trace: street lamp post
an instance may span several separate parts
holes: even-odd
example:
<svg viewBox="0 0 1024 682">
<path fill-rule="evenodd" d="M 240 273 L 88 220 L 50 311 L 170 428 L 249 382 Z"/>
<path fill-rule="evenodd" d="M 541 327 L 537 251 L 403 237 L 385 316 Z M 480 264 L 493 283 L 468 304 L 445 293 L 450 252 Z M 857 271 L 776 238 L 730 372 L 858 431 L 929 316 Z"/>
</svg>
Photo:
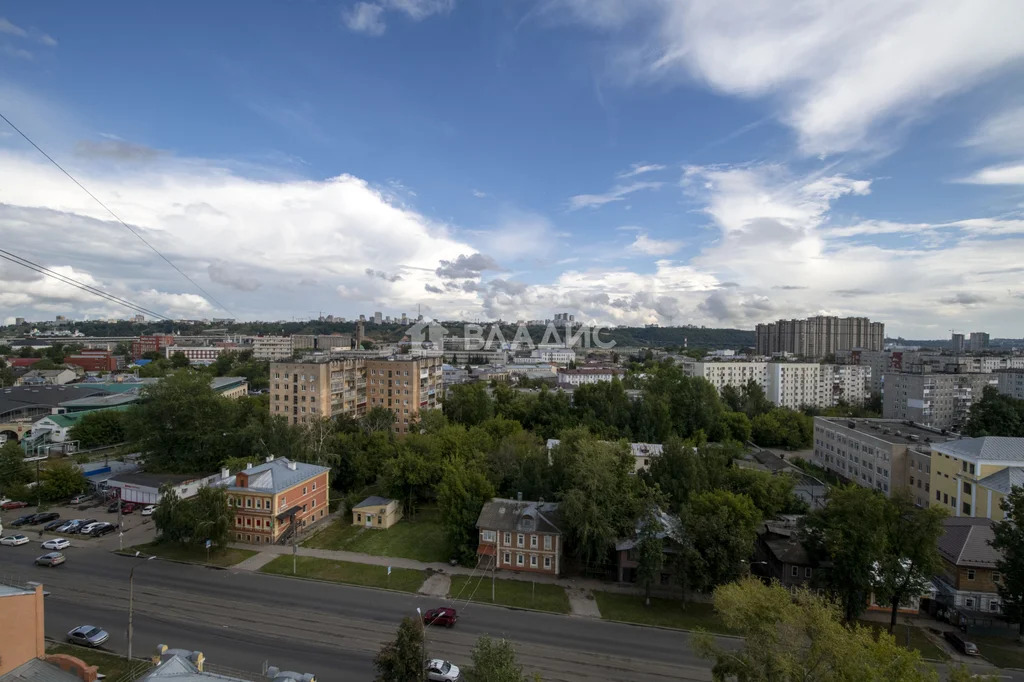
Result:
<svg viewBox="0 0 1024 682">
<path fill-rule="evenodd" d="M 129 576 L 129 606 L 127 639 L 128 641 L 128 659 L 131 660 L 133 651 L 133 616 L 134 572 L 141 564 L 136 564 L 131 568 Z M 145 561 L 153 560 L 157 556 L 148 556 Z"/>
</svg>

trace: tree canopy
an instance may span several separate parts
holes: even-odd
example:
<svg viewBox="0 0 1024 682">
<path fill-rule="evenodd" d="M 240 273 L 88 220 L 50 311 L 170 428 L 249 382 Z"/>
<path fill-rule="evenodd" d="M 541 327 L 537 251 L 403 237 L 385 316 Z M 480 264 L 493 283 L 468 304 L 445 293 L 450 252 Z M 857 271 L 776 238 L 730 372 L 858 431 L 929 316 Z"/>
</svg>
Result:
<svg viewBox="0 0 1024 682">
<path fill-rule="evenodd" d="M 967 422 L 964 432 L 971 437 L 990 436 L 1024 437 L 1024 401 L 999 393 L 995 387 L 985 386 L 982 398 L 971 405 Z"/>
<path fill-rule="evenodd" d="M 1004 519 L 993 525 L 994 538 L 991 544 L 1001 555 L 997 565 L 1000 575 L 997 587 L 1002 603 L 1002 610 L 1012 621 L 1018 622 L 1018 638 L 1024 643 L 1024 488 L 1016 486 L 1011 489 L 1010 494 L 1001 501 L 1000 506 L 1004 513 Z"/>
<path fill-rule="evenodd" d="M 422 625 L 410 617 L 404 617 L 399 627 L 394 640 L 383 645 L 374 658 L 374 664 L 377 674 L 375 678 L 376 682 L 423 682 L 425 678 L 424 663 L 428 657 L 424 641 Z"/>
</svg>

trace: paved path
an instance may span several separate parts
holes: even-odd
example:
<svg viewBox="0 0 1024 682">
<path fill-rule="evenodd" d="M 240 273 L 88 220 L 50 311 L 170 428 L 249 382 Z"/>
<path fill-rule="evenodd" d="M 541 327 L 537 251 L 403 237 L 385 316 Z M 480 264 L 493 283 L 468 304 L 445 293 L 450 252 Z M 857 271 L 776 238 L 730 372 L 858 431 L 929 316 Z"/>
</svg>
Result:
<svg viewBox="0 0 1024 682">
<path fill-rule="evenodd" d="M 442 599 L 446 598 L 450 589 L 451 581 L 450 576 L 440 573 L 434 573 L 428 577 L 418 591 L 420 594 L 438 597 Z"/>
<path fill-rule="evenodd" d="M 589 589 L 575 587 L 577 588 L 568 588 L 566 592 L 569 599 L 571 615 L 592 618 L 601 618 L 601 614 L 595 598 Z"/>
</svg>

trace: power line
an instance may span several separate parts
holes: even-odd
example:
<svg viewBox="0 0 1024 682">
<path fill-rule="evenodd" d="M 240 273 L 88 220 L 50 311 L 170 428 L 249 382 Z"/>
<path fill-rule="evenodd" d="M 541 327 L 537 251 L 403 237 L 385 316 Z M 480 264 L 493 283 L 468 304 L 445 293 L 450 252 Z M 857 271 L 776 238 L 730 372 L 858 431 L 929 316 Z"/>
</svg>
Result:
<svg viewBox="0 0 1024 682">
<path fill-rule="evenodd" d="M 215 298 L 151 244 L 137 231 L 130 226 L 102 201 L 97 197 L 32 140 L 0 111 L 0 117 L 14 130 L 75 184 L 113 217 L 119 223 L 141 241 L 196 288 L 205 296 L 212 301 L 219 307 L 233 316 L 230 310 Z"/>
<path fill-rule="evenodd" d="M 0 258 L 37 272 L 71 286 L 137 312 L 142 313 L 163 320 L 170 320 L 166 316 L 92 286 L 86 284 L 21 257 L 8 251 L 0 249 Z"/>
</svg>

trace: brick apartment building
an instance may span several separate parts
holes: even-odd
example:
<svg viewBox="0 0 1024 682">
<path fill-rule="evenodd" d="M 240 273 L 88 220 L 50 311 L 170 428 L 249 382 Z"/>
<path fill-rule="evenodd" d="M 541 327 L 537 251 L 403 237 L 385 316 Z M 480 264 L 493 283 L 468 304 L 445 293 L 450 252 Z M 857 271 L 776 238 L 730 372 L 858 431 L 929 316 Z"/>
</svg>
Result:
<svg viewBox="0 0 1024 682">
<path fill-rule="evenodd" d="M 443 374 L 441 357 L 417 357 L 394 356 L 386 358 L 374 359 L 366 361 L 367 395 L 368 408 L 385 407 L 395 413 L 394 432 L 401 434 L 407 433 L 421 410 L 436 409 L 440 404 Z"/>
<path fill-rule="evenodd" d="M 293 528 L 299 532 L 328 516 L 329 468 L 271 456 L 262 464 L 251 466 L 220 482 L 227 489 L 229 506 L 234 514 L 233 532 L 236 541 L 258 544 L 272 544 L 287 536 Z"/>
<path fill-rule="evenodd" d="M 110 372 L 118 370 L 118 361 L 111 351 L 103 350 L 89 350 L 87 349 L 75 354 L 66 356 L 64 360 L 65 364 L 69 364 L 76 365 L 83 368 L 86 372 Z"/>
<path fill-rule="evenodd" d="M 290 424 L 305 423 L 342 414 L 358 416 L 366 411 L 366 363 L 364 357 L 312 356 L 299 361 L 273 362 L 270 369 L 270 411 L 272 415 L 285 417 Z"/>
<path fill-rule="evenodd" d="M 152 352 L 160 353 L 166 347 L 174 344 L 174 335 L 164 334 L 162 335 L 154 335 L 142 336 L 132 342 L 131 349 L 132 358 L 137 359 L 141 358 L 145 353 Z"/>
<path fill-rule="evenodd" d="M 481 569 L 493 568 L 558 575 L 562 564 L 562 538 L 560 527 L 561 522 L 557 503 L 551 503 L 494 498 L 483 506 L 476 524 L 479 531 L 478 555 Z"/>
</svg>

